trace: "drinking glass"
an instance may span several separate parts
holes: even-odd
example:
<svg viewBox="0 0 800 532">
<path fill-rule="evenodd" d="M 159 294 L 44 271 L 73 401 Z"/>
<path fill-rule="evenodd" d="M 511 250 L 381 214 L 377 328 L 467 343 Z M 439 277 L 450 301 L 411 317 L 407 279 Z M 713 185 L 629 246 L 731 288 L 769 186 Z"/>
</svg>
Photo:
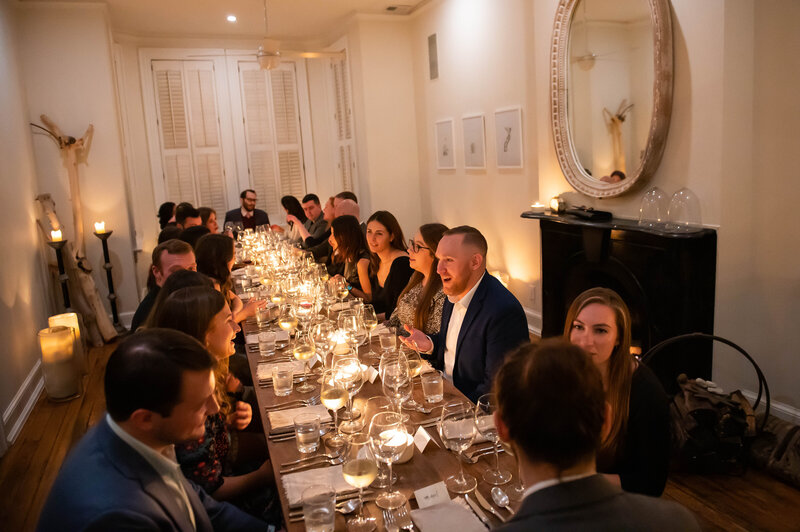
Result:
<svg viewBox="0 0 800 532">
<path fill-rule="evenodd" d="M 327 356 L 331 350 L 332 346 L 332 339 L 331 337 L 335 330 L 335 326 L 327 320 L 324 319 L 311 326 L 311 333 L 317 352 L 323 356 L 323 362 L 327 362 Z M 325 367 L 330 367 L 330 366 L 324 363 Z"/>
<path fill-rule="evenodd" d="M 421 358 L 417 350 L 412 351 L 410 350 L 402 350 L 406 357 L 408 367 L 409 383 L 411 389 L 407 400 L 404 401 L 403 406 L 410 410 L 418 408 L 420 406 L 413 398 L 413 379 L 419 375 L 423 365 Z"/>
<path fill-rule="evenodd" d="M 304 381 L 296 388 L 299 393 L 308 393 L 314 390 L 316 387 L 309 382 L 309 361 L 314 357 L 316 352 L 312 338 L 308 333 L 298 332 L 295 339 L 295 344 L 292 351 L 295 359 L 304 362 Z"/>
<path fill-rule="evenodd" d="M 291 394 L 293 386 L 293 368 L 291 364 L 277 364 L 272 367 L 272 375 L 273 391 L 276 396 L 287 396 Z"/>
<path fill-rule="evenodd" d="M 440 403 L 443 399 L 443 373 L 439 370 L 428 370 L 420 376 L 426 402 L 431 403 Z"/>
<path fill-rule="evenodd" d="M 474 408 L 471 403 L 464 401 L 456 401 L 444 405 L 438 427 L 440 437 L 445 446 L 459 455 L 460 473 L 447 478 L 445 482 L 449 491 L 456 493 L 467 493 L 473 490 L 478 485 L 474 476 L 464 473 L 463 462 L 460 455 L 473 443 L 477 430 L 474 417 Z"/>
<path fill-rule="evenodd" d="M 305 454 L 314 452 L 319 448 L 320 430 L 320 417 L 316 414 L 304 413 L 295 416 L 293 420 L 294 424 L 296 443 L 298 451 Z"/>
<path fill-rule="evenodd" d="M 395 349 L 397 345 L 397 339 L 393 328 L 388 328 L 379 332 L 379 341 L 383 352 L 391 351 Z"/>
<path fill-rule="evenodd" d="M 258 335 L 258 342 L 259 352 L 261 356 L 267 356 L 275 353 L 277 334 L 273 331 L 268 331 L 264 332 L 260 332 Z"/>
<path fill-rule="evenodd" d="M 499 438 L 497 429 L 495 425 L 494 418 L 496 410 L 496 399 L 494 394 L 491 393 L 480 396 L 476 404 L 475 411 L 475 422 L 478 432 L 485 438 L 493 443 L 495 459 L 495 468 L 487 469 L 483 474 L 483 479 L 488 483 L 494 485 L 500 485 L 509 482 L 512 477 L 511 472 L 500 469 L 498 444 Z"/>
<path fill-rule="evenodd" d="M 344 460 L 342 470 L 345 481 L 352 486 L 359 489 L 359 496 L 360 508 L 357 516 L 347 521 L 347 530 L 354 532 L 368 532 L 375 529 L 376 525 L 374 518 L 366 518 L 363 513 L 363 488 L 369 486 L 376 479 L 378 472 L 378 465 L 370 447 L 370 434 L 365 432 L 353 434 L 348 440 L 347 445 L 343 453 Z"/>
<path fill-rule="evenodd" d="M 340 312 L 337 318 L 338 327 L 349 332 L 355 332 L 357 328 L 357 316 L 355 311 L 351 309 L 347 309 Z"/>
<path fill-rule="evenodd" d="M 335 503 L 336 493 L 332 486 L 325 484 L 321 485 L 313 485 L 306 488 L 302 494 L 302 504 L 306 531 L 311 532 L 333 532 L 335 525 Z"/>
<path fill-rule="evenodd" d="M 338 300 L 339 298 L 340 308 L 343 306 L 343 302 L 345 298 L 349 295 L 348 284 L 346 280 L 342 276 L 338 276 L 330 279 L 329 281 Z"/>
<path fill-rule="evenodd" d="M 409 442 L 408 434 L 401 415 L 394 412 L 380 412 L 374 416 L 369 426 L 370 446 L 375 457 L 380 461 L 388 465 L 389 473 L 389 485 L 388 490 L 377 497 L 375 502 L 381 509 L 394 509 L 406 504 L 407 500 L 403 494 L 393 490 L 392 471 L 392 464 L 399 459 L 408 446 Z"/>
<path fill-rule="evenodd" d="M 509 454 L 513 454 L 515 459 L 517 472 L 517 481 L 506 488 L 510 498 L 515 501 L 520 501 L 524 499 L 525 495 L 526 487 L 523 482 L 522 477 L 520 460 L 517 452 L 514 452 L 509 443 L 505 442 L 501 440 L 501 443 Z"/>
<path fill-rule="evenodd" d="M 328 447 L 333 448 L 339 448 L 346 442 L 339 432 L 338 427 L 338 410 L 344 406 L 348 399 L 348 393 L 346 389 L 339 380 L 335 378 L 337 374 L 332 370 L 325 370 L 322 376 L 321 383 L 320 400 L 325 407 L 333 412 L 333 430 L 326 435 L 325 442 Z"/>
<path fill-rule="evenodd" d="M 281 307 L 280 316 L 279 314 L 278 324 L 280 328 L 288 332 L 290 341 L 291 341 L 291 331 L 297 327 L 298 321 L 296 314 L 292 305 L 286 304 Z"/>
<path fill-rule="evenodd" d="M 364 420 L 365 426 L 369 427 L 370 424 L 375 415 L 381 412 L 391 412 L 393 409 L 393 405 L 387 396 L 378 395 L 368 399 L 365 404 L 364 409 Z M 385 488 L 389 486 L 388 468 L 384 467 L 383 463 L 378 461 L 378 472 L 375 481 L 370 485 L 375 488 Z M 392 482 L 397 480 L 397 475 L 393 474 Z"/>
<path fill-rule="evenodd" d="M 360 430 L 363 424 L 355 421 L 360 417 L 360 413 L 353 409 L 353 399 L 361 389 L 364 383 L 364 378 L 360 363 L 357 358 L 350 357 L 337 360 L 334 364 L 333 370 L 335 374 L 335 377 L 348 392 L 348 401 L 346 413 L 341 417 L 344 420 L 340 427 L 340 431 L 344 433 L 352 433 Z"/>
<path fill-rule="evenodd" d="M 383 391 L 385 395 L 391 399 L 396 408 L 397 413 L 401 413 L 401 406 L 403 401 L 410 393 L 410 380 L 408 364 L 404 353 L 395 351 L 395 352 L 384 353 L 379 364 L 379 373 L 381 378 Z"/>
</svg>

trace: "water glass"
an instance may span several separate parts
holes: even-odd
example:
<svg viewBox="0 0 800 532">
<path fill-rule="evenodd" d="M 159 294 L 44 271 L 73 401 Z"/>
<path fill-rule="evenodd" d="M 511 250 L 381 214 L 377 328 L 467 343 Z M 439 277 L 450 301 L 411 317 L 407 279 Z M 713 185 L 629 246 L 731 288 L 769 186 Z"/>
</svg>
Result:
<svg viewBox="0 0 800 532">
<path fill-rule="evenodd" d="M 258 307 L 256 311 L 256 320 L 259 327 L 263 327 L 269 322 L 270 318 L 270 310 L 265 304 Z"/>
<path fill-rule="evenodd" d="M 270 331 L 268 332 L 263 332 L 259 333 L 258 338 L 258 345 L 261 356 L 265 356 L 270 355 L 275 353 L 276 346 L 277 333 Z"/>
<path fill-rule="evenodd" d="M 290 364 L 280 364 L 272 367 L 272 376 L 273 390 L 276 396 L 287 396 L 292 392 L 293 384 L 293 366 Z"/>
<path fill-rule="evenodd" d="M 336 493 L 332 486 L 323 484 L 310 486 L 303 491 L 302 498 L 302 504 L 304 516 L 305 527 L 308 532 L 333 532 L 335 524 L 335 499 Z"/>
<path fill-rule="evenodd" d="M 294 417 L 294 424 L 297 448 L 300 453 L 313 453 L 318 449 L 320 437 L 320 418 L 318 414 L 304 413 Z"/>
<path fill-rule="evenodd" d="M 431 403 L 440 403 L 443 399 L 443 375 L 441 371 L 436 370 L 426 372 L 421 375 L 421 379 L 423 392 L 426 402 Z"/>
<path fill-rule="evenodd" d="M 379 334 L 379 338 L 381 349 L 385 352 L 393 350 L 396 348 L 396 337 L 394 331 L 390 328 L 385 329 L 387 330 L 382 330 Z"/>
</svg>

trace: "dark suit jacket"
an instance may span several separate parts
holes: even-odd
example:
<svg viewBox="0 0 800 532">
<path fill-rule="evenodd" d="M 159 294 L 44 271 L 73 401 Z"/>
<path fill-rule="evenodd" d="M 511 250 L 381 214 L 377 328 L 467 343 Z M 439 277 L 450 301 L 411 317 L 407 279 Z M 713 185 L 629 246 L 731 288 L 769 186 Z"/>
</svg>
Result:
<svg viewBox="0 0 800 532">
<path fill-rule="evenodd" d="M 253 213 L 254 223 L 255 226 L 264 225 L 269 225 L 269 220 L 268 215 L 265 211 L 258 209 L 254 209 Z M 226 212 L 224 223 L 231 222 L 242 222 L 242 218 L 241 207 Z"/>
<path fill-rule="evenodd" d="M 44 506 L 37 528 L 38 531 L 120 530 L 192 530 L 191 524 L 185 511 L 175 505 L 167 487 L 153 468 L 140 454 L 117 436 L 103 418 L 78 444 L 65 461 Z M 217 502 L 189 480 L 185 480 L 184 486 L 193 509 L 197 531 L 228 530 L 265 530 L 267 524 L 246 514 L 230 504 Z"/>
<path fill-rule="evenodd" d="M 516 514 L 507 523 L 494 530 L 501 532 L 520 532 L 534 530 L 553 532 L 582 530 L 593 531 L 645 531 L 652 532 L 669 531 L 684 532 L 701 531 L 692 512 L 674 502 L 625 492 L 609 483 L 601 474 L 560 484 L 537 491 L 525 498 Z"/>
<path fill-rule="evenodd" d="M 506 354 L 523 343 L 529 340 L 527 321 L 520 303 L 498 280 L 487 272 L 481 281 L 468 307 L 458 337 L 453 375 L 454 385 L 474 403 L 480 396 L 490 391 L 493 377 L 505 358 Z M 440 332 L 431 337 L 434 343 L 432 362 L 437 369 L 444 369 L 444 353 L 448 327 L 454 305 L 448 300 L 444 301 Z"/>
</svg>

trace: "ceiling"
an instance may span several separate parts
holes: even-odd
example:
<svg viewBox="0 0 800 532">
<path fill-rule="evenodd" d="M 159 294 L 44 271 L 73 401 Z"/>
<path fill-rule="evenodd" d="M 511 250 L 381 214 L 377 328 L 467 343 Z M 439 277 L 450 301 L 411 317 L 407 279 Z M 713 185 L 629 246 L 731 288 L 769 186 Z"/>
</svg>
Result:
<svg viewBox="0 0 800 532">
<path fill-rule="evenodd" d="M 170 37 L 260 38 L 264 37 L 264 0 L 88 0 L 93 3 L 108 4 L 113 31 L 141 36 Z M 386 7 L 399 6 L 394 14 L 412 12 L 429 0 L 267 0 L 269 38 L 299 42 L 316 41 L 328 35 L 338 34 L 337 28 L 353 13 L 379 14 L 391 14 Z M 87 0 L 55 0 L 64 3 L 85 3 Z M 226 20 L 226 16 L 231 14 L 237 17 L 237 22 L 231 23 Z M 25 2 L 52 1 L 48 0 L 20 0 Z"/>
</svg>

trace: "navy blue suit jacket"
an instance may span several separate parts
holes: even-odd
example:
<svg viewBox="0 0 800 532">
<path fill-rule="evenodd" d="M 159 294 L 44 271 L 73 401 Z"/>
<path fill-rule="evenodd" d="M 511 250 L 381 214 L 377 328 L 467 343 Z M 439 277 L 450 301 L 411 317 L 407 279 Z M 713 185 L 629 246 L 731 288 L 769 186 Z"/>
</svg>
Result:
<svg viewBox="0 0 800 532">
<path fill-rule="evenodd" d="M 268 214 L 264 211 L 259 209 L 254 209 L 253 214 L 254 224 L 256 227 L 260 225 L 270 225 Z M 224 223 L 231 222 L 242 222 L 243 216 L 242 218 L 241 208 L 237 208 L 226 212 Z"/>
<path fill-rule="evenodd" d="M 458 337 L 453 375 L 454 385 L 474 403 L 482 395 L 491 391 L 493 377 L 508 353 L 515 348 L 529 340 L 527 321 L 521 303 L 498 280 L 487 272 L 481 281 L 468 307 Z M 444 353 L 448 327 L 454 305 L 448 300 L 444 301 L 440 332 L 431 337 L 434 347 L 432 362 L 437 369 L 444 369 Z"/>
<path fill-rule="evenodd" d="M 136 451 L 116 435 L 103 418 L 78 444 L 64 463 L 46 501 L 37 526 L 37 531 L 128 530 L 192 530 L 191 523 L 185 511 L 174 503 L 169 489 L 149 463 Z M 185 478 L 184 486 L 193 509 L 197 531 L 228 530 L 265 530 L 267 525 L 227 503 L 217 502 L 196 485 Z"/>
</svg>

